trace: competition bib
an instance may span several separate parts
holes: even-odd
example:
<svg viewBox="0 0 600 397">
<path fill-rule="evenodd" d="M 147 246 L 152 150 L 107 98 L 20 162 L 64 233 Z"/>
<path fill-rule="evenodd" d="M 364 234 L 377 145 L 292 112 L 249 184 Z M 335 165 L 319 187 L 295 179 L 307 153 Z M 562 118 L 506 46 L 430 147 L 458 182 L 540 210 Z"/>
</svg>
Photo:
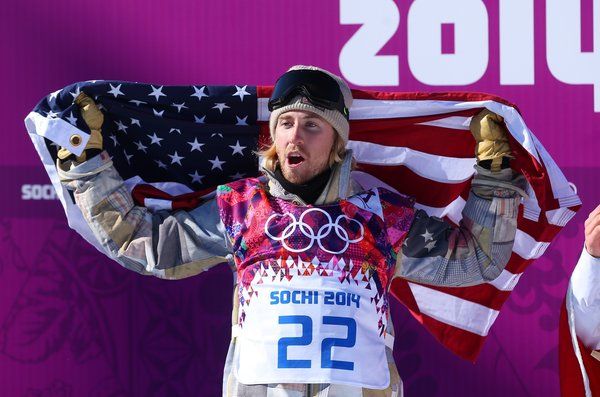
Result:
<svg viewBox="0 0 600 397">
<path fill-rule="evenodd" d="M 386 321 L 383 307 L 385 297 L 377 297 L 377 288 L 372 278 L 369 282 L 358 264 L 332 261 L 325 263 L 294 261 L 291 257 L 284 261 L 280 260 L 262 268 L 257 272 L 250 286 L 242 291 L 244 303 L 244 318 L 238 340 L 237 377 L 240 382 L 250 384 L 279 383 L 333 383 L 380 389 L 386 388 L 390 382 L 385 350 L 384 335 L 380 335 Z M 353 275 L 348 281 L 342 273 Z M 279 278 L 282 271 L 289 277 Z"/>
</svg>

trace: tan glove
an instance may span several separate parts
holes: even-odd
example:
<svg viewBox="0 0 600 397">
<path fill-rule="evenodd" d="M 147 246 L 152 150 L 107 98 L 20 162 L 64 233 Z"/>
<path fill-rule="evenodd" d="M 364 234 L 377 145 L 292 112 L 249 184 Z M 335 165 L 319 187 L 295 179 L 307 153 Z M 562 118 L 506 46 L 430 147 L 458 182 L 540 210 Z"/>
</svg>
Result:
<svg viewBox="0 0 600 397">
<path fill-rule="evenodd" d="M 477 144 L 475 152 L 478 162 L 485 160 L 491 160 L 491 166 L 490 170 L 495 172 L 501 170 L 503 157 L 513 158 L 511 149 L 508 140 L 508 133 L 502 117 L 486 109 L 473 117 L 469 127 Z"/>
<path fill-rule="evenodd" d="M 101 133 L 101 129 L 104 119 L 104 115 L 98 108 L 93 99 L 82 92 L 76 97 L 75 102 L 81 109 L 80 111 L 91 132 L 90 138 L 87 143 L 84 150 L 80 156 L 76 157 L 76 162 L 80 163 L 87 160 L 87 156 L 86 151 L 89 149 L 95 149 L 102 150 L 103 146 L 103 141 Z M 73 154 L 68 150 L 64 148 L 61 148 L 58 153 L 58 157 L 61 161 L 66 159 Z M 73 136 L 72 140 L 82 138 Z"/>
</svg>

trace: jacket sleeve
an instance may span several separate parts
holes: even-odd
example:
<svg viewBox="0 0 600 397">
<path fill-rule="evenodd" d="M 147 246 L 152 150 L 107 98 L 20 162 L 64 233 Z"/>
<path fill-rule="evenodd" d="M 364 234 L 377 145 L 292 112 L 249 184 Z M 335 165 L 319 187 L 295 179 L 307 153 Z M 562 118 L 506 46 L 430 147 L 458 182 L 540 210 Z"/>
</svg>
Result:
<svg viewBox="0 0 600 397">
<path fill-rule="evenodd" d="M 600 350 L 600 258 L 593 257 L 584 249 L 571 277 L 569 292 L 570 296 L 570 301 L 573 309 L 574 323 L 576 334 L 584 345 L 593 350 Z"/>
<path fill-rule="evenodd" d="M 493 172 L 476 165 L 477 172 L 472 183 L 471 192 L 462 212 L 462 219 L 459 225 L 455 226 L 437 217 L 429 216 L 424 210 L 417 210 L 413 222 L 402 247 L 402 255 L 398 255 L 395 276 L 430 285 L 445 286 L 464 286 L 480 284 L 498 277 L 506 265 L 511 255 L 517 226 L 516 225 L 519 204 L 522 192 L 523 177 L 519 175 L 515 177 L 511 168 Z"/>
<path fill-rule="evenodd" d="M 74 192 L 75 201 L 95 236 L 107 255 L 129 269 L 142 274 L 148 274 L 167 279 L 178 279 L 194 275 L 228 259 L 229 252 L 228 241 L 225 237 L 223 225 L 220 218 L 216 200 L 211 200 L 191 211 L 160 211 L 152 213 L 144 207 L 134 205 L 131 195 L 106 152 L 102 153 L 80 164 L 65 162 L 58 162 L 58 173 L 62 183 Z"/>
</svg>

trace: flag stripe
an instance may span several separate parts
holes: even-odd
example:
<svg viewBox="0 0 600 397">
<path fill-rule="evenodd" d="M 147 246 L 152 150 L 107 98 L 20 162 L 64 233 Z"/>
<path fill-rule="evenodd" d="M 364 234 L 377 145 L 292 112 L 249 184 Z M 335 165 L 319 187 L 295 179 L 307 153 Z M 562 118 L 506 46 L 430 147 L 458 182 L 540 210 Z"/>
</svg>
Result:
<svg viewBox="0 0 600 397">
<path fill-rule="evenodd" d="M 418 151 L 405 147 L 398 147 L 386 146 L 373 143 L 350 141 L 347 146 L 352 150 L 358 163 L 381 166 L 390 166 L 403 165 L 418 175 L 429 180 L 448 184 L 465 182 L 473 176 L 474 172 L 475 159 L 471 158 L 450 158 Z"/>
<path fill-rule="evenodd" d="M 517 109 L 517 106 L 502 98 L 488 93 L 472 92 L 440 92 L 436 93 L 420 92 L 389 92 L 358 90 L 352 90 L 353 97 L 357 99 L 388 100 L 393 100 L 402 101 L 406 100 L 415 101 L 429 101 L 433 100 L 437 101 L 464 102 L 469 102 L 492 101 Z M 264 96 L 260 92 L 258 96 Z M 268 92 L 266 89 L 262 92 Z"/>
<path fill-rule="evenodd" d="M 535 259 L 540 257 L 545 251 L 548 247 L 550 243 L 548 242 L 542 242 L 536 241 L 533 237 L 526 233 L 518 229 L 517 229 L 513 251 L 523 258 L 526 259 Z"/>
<path fill-rule="evenodd" d="M 456 302 L 464 301 L 496 310 L 500 310 L 500 309 L 512 290 L 501 290 L 493 285 L 485 282 L 484 284 L 476 285 L 466 288 L 444 287 L 420 285 L 422 291 L 431 290 L 453 296 Z"/>
<path fill-rule="evenodd" d="M 420 317 L 422 323 L 428 330 L 441 344 L 454 353 L 463 358 L 474 362 L 483 346 L 484 339 L 486 337 L 446 323 L 429 316 L 422 314 Z"/>
<path fill-rule="evenodd" d="M 352 131 L 350 135 L 350 141 L 361 141 L 396 147 L 408 147 L 414 150 L 451 158 L 473 158 L 475 147 L 475 142 L 470 131 L 459 130 L 434 126 L 414 124 L 412 126 L 401 128 L 394 125 L 394 119 L 389 120 L 383 120 L 391 122 L 389 126 L 378 126 L 378 123 L 370 120 L 358 121 L 352 123 Z M 453 144 L 448 144 L 449 140 Z"/>
<path fill-rule="evenodd" d="M 429 288 L 413 283 L 409 282 L 409 286 L 421 313 L 426 315 L 439 321 L 481 336 L 486 336 L 491 326 L 498 315 L 498 311 L 480 304 L 475 303 L 435 289 Z"/>
<path fill-rule="evenodd" d="M 410 196 L 414 197 L 420 204 L 432 207 L 444 207 L 451 204 L 458 196 L 467 197 L 471 182 L 470 180 L 459 183 L 449 184 L 428 180 L 416 174 L 407 167 L 403 166 L 392 166 L 382 167 L 374 165 L 359 163 L 359 169 L 364 172 L 371 173 L 375 175 L 384 182 L 393 186 L 397 186 L 397 189 Z M 402 181 L 399 185 L 398 181 Z M 427 182 L 424 186 L 423 182 Z"/>
<path fill-rule="evenodd" d="M 523 273 L 519 273 L 515 274 L 505 269 L 497 278 L 493 280 L 488 282 L 489 284 L 493 286 L 497 289 L 503 291 L 512 291 L 518 282 L 522 274 Z M 500 310 L 500 306 L 496 306 L 495 309 Z M 509 296 L 507 294 L 506 298 Z"/>
<path fill-rule="evenodd" d="M 471 136 L 469 125 L 473 117 L 448 116 L 446 117 L 437 119 L 430 121 L 417 123 L 415 127 L 424 126 L 434 127 L 438 127 L 446 129 L 463 130 L 468 132 L 467 136 Z"/>
</svg>

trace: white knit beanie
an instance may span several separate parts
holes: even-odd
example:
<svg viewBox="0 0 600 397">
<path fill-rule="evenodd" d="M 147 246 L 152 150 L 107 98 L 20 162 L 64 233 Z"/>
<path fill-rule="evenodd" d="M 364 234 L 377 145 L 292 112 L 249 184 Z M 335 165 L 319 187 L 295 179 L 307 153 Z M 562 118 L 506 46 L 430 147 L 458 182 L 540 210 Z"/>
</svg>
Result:
<svg viewBox="0 0 600 397">
<path fill-rule="evenodd" d="M 269 124 L 271 138 L 274 142 L 275 129 L 279 116 L 284 113 L 290 111 L 308 111 L 316 114 L 324 119 L 331 124 L 346 144 L 349 139 L 349 123 L 345 116 L 337 110 L 324 109 L 316 107 L 305 98 L 301 96 L 296 96 L 286 105 L 273 111 L 270 115 Z M 353 101 L 352 94 L 349 87 L 343 79 L 323 69 L 313 66 L 297 65 L 290 68 L 288 71 L 305 69 L 323 72 L 333 78 L 337 83 L 343 96 L 345 107 L 349 110 Z"/>
</svg>

